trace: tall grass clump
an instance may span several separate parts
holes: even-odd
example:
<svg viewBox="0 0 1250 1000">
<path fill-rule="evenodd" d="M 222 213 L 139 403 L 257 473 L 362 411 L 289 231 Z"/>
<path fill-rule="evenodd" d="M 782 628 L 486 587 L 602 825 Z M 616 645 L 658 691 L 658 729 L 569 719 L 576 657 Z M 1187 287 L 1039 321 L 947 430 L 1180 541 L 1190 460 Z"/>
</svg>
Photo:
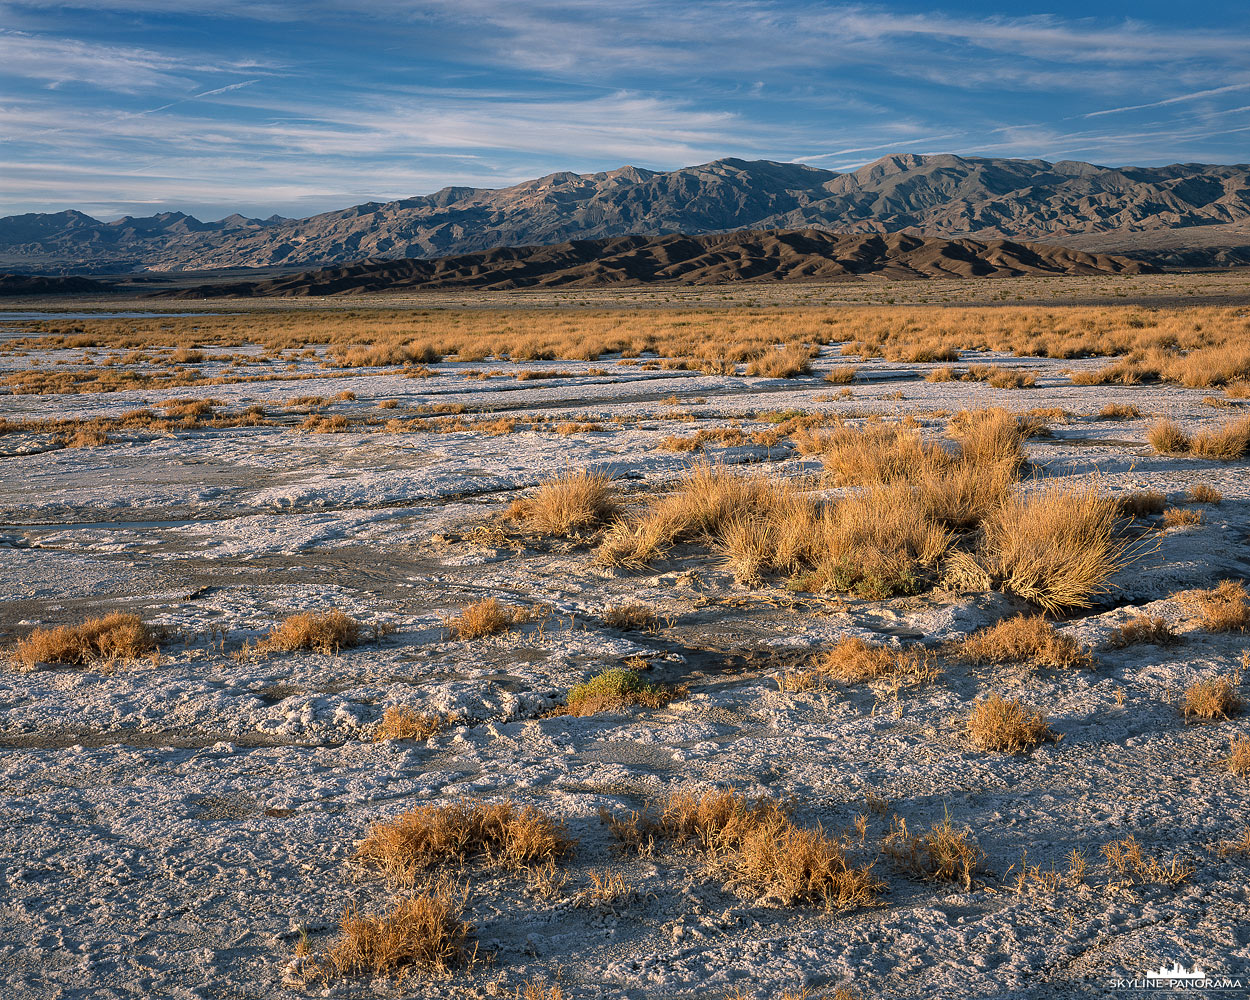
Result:
<svg viewBox="0 0 1250 1000">
<path fill-rule="evenodd" d="M 987 560 L 1006 591 L 1024 598 L 1053 613 L 1090 606 L 1094 597 L 1105 592 L 1105 580 L 1130 561 L 1124 544 L 1116 536 L 1115 523 L 1119 513 L 1115 499 L 1102 495 L 1093 484 L 1066 485 L 1054 484 L 1012 495 L 985 524 L 984 548 Z"/>
<path fill-rule="evenodd" d="M 41 663 L 82 666 L 101 661 L 132 660 L 156 652 L 156 634 L 135 614 L 116 612 L 101 617 L 90 619 L 80 624 L 49 629 L 37 628 L 18 642 L 10 654 L 10 659 L 20 670 L 31 670 Z"/>
<path fill-rule="evenodd" d="M 267 634 L 256 646 L 258 653 L 312 651 L 328 655 L 359 644 L 362 632 L 360 623 L 341 611 L 333 609 L 322 613 L 300 613 L 289 616 Z"/>
<path fill-rule="evenodd" d="M 515 501 L 508 511 L 508 516 L 521 521 L 536 533 L 563 537 L 573 532 L 597 527 L 611 521 L 620 511 L 612 492 L 611 477 L 603 473 L 582 469 L 568 471 L 541 485 L 533 496 Z"/>
</svg>

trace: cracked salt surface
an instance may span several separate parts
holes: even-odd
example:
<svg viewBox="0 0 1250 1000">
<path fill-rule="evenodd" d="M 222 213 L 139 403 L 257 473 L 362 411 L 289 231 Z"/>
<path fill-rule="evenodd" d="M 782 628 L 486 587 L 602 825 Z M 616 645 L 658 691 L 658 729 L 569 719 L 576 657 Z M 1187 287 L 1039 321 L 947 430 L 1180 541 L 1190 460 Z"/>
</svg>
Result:
<svg viewBox="0 0 1250 1000">
<path fill-rule="evenodd" d="M 302 435 L 286 427 L 206 430 L 0 459 L 0 623 L 8 636 L 119 607 L 169 630 L 160 663 L 0 673 L 4 891 L 0 899 L 0 994 L 18 997 L 272 997 L 292 995 L 283 985 L 301 926 L 316 947 L 328 940 L 345 905 L 378 909 L 388 889 L 349 861 L 355 843 L 374 821 L 462 795 L 529 801 L 563 818 L 579 841 L 566 890 L 553 899 L 531 894 L 523 879 L 467 866 L 468 913 L 493 964 L 468 978 L 393 986 L 354 980 L 310 988 L 314 995 L 482 996 L 502 976 L 505 996 L 530 975 L 560 972 L 570 997 L 720 997 L 737 986 L 760 992 L 852 982 L 864 996 L 1085 996 L 1163 960 L 1250 973 L 1250 905 L 1245 862 L 1215 852 L 1245 826 L 1247 785 L 1218 764 L 1246 720 L 1186 726 L 1175 702 L 1192 679 L 1236 668 L 1247 639 L 1199 631 L 1174 592 L 1247 575 L 1247 465 L 1158 458 L 1143 444 L 1147 420 L 1056 426 L 1056 439 L 1028 442 L 1029 459 L 1048 475 L 1099 473 L 1107 490 L 1160 489 L 1175 501 L 1199 480 L 1226 494 L 1200 526 L 1166 532 L 1116 579 L 1105 603 L 1059 627 L 1099 651 L 1092 672 L 946 664 L 942 681 L 883 701 L 863 687 L 796 693 L 778 691 L 777 674 L 840 637 L 938 645 L 1023 608 L 1000 594 L 777 605 L 778 590 L 744 591 L 708 555 L 681 551 L 654 572 L 634 575 L 592 571 L 586 549 L 496 550 L 440 540 L 499 514 L 515 492 L 573 464 L 611 469 L 638 496 L 669 482 L 689 457 L 656 450 L 659 439 L 764 408 L 890 414 L 991 405 L 1091 410 L 1125 401 L 1193 423 L 1216 420 L 1196 392 L 1169 387 L 1073 387 L 1057 373 L 1085 363 L 1029 360 L 1041 387 L 1013 393 L 974 383 L 854 385 L 854 399 L 836 400 L 816 378 L 760 383 L 664 372 L 620 381 L 591 376 L 497 393 L 447 375 L 421 382 L 361 373 L 316 383 L 318 392 L 355 391 L 348 414 L 386 398 L 505 407 L 516 417 L 564 409 L 604 421 L 619 414 L 647 421 L 585 434 Z M 690 858 L 621 856 L 597 817 L 685 785 L 728 785 L 793 801 L 798 822 L 844 831 L 877 793 L 916 830 L 949 816 L 974 831 L 991 871 L 972 893 L 912 879 L 883 858 L 875 864 L 889 886 L 881 907 L 842 913 L 779 908 L 705 875 Z M 1099 862 L 1101 845 L 1131 833 L 1153 854 L 1192 856 L 1198 868 L 1189 885 L 1017 895 L 1008 874 L 1022 862 L 1062 868 L 1072 848 Z M 648 658 L 654 679 L 688 685 L 690 696 L 658 710 L 582 718 L 546 715 L 572 684 L 636 654 Z M 338 655 L 292 654 L 240 660 L 229 655 L 287 613 L 332 606 L 395 631 Z M 960 731 L 968 704 L 992 690 L 1045 707 L 1061 739 L 1018 758 L 973 752 Z M 510 604 L 551 604 L 551 617 L 474 644 L 449 639 L 442 619 L 491 594 Z M 25 415 L 114 414 L 180 391 L 9 398 Z M 371 742 L 371 728 L 391 705 L 456 716 L 459 722 L 423 743 Z M 1177 647 L 1103 648 L 1111 630 L 1137 611 L 1166 618 L 1184 637 Z M 614 912 L 573 908 L 571 895 L 604 867 L 621 873 L 640 895 Z M 605 605 L 642 600 L 674 618 L 657 636 L 613 632 L 598 622 Z M 695 425 L 661 420 L 655 401 L 674 391 L 706 397 L 715 417 Z M 208 394 L 235 405 L 284 399 L 306 382 L 213 386 Z M 728 461 L 768 461 L 783 472 L 817 467 L 783 447 L 715 450 Z M 867 843 L 849 849 L 857 863 L 872 860 L 887 819 L 869 812 Z M 905 376 L 926 368 L 863 362 L 864 370 Z"/>
</svg>

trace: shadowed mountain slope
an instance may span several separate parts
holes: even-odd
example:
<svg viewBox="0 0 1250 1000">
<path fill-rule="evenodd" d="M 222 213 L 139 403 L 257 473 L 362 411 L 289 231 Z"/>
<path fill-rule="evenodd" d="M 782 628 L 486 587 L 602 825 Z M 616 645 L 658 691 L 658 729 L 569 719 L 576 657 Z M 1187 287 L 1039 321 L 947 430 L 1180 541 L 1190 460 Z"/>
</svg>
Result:
<svg viewBox="0 0 1250 1000">
<path fill-rule="evenodd" d="M 1057 247 L 1001 241 L 948 240 L 897 234 L 835 234 L 809 229 L 798 231 L 748 231 L 698 236 L 632 236 L 540 246 L 504 248 L 435 259 L 365 260 L 348 265 L 293 274 L 256 282 L 223 282 L 156 294 L 186 298 L 233 296 L 318 296 L 380 291 L 471 288 L 497 290 L 529 287 L 592 286 L 656 283 L 694 285 L 749 281 L 841 280 L 955 277 L 999 277 L 1045 274 L 1143 273 L 1154 269 L 1128 258 L 1089 254 Z"/>
</svg>

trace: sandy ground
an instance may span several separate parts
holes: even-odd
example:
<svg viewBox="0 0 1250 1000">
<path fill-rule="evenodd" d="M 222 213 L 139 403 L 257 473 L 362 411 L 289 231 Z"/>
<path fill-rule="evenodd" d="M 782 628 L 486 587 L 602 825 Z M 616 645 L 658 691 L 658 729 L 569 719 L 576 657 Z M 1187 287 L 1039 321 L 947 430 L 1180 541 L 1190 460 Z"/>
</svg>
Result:
<svg viewBox="0 0 1250 1000">
<path fill-rule="evenodd" d="M 585 362 L 550 363 L 573 377 L 504 386 L 463 380 L 455 363 L 420 381 L 362 370 L 314 383 L 278 381 L 198 390 L 234 406 L 352 390 L 331 412 L 364 415 L 386 398 L 405 408 L 450 401 L 520 417 L 599 420 L 599 433 L 302 434 L 289 426 L 183 431 L 77 450 L 51 449 L 39 434 L 0 437 L 0 638 L 110 610 L 132 610 L 169 631 L 159 664 L 0 673 L 0 994 L 16 997 L 510 996 L 527 977 L 559 975 L 569 997 L 709 998 L 851 984 L 864 997 L 1030 997 L 1124 995 L 1112 981 L 1176 962 L 1250 980 L 1250 892 L 1246 860 L 1217 856 L 1217 844 L 1241 836 L 1250 786 L 1219 763 L 1247 721 L 1186 725 L 1176 701 L 1194 678 L 1235 669 L 1248 639 L 1198 630 L 1175 592 L 1248 575 L 1248 465 L 1155 457 L 1143 440 L 1150 418 L 1164 414 L 1195 428 L 1229 419 L 1194 390 L 1171 387 L 1075 387 L 1061 371 L 1105 362 L 976 357 L 1030 370 L 1040 386 L 1020 391 L 920 379 L 930 366 L 864 362 L 848 399 L 820 380 L 832 354 L 808 377 L 785 382 L 623 368 L 588 376 Z M 1171 530 L 1116 580 L 1106 600 L 1060 627 L 1097 652 L 1093 671 L 946 665 L 940 683 L 884 698 L 861 686 L 800 693 L 779 691 L 778 674 L 841 637 L 936 645 L 1028 607 L 1000 594 L 933 594 L 878 603 L 742 588 L 705 551 L 682 549 L 644 574 L 595 570 L 585 545 L 486 548 L 458 539 L 527 488 L 572 465 L 611 471 L 627 495 L 646 496 L 676 477 L 691 456 L 656 449 L 662 437 L 748 420 L 759 409 L 918 416 L 988 405 L 1064 408 L 1080 416 L 1027 445 L 1037 475 L 1099 475 L 1106 490 L 1158 489 L 1177 502 L 1194 482 L 1212 482 L 1226 497 L 1199 526 Z M 457 796 L 509 797 L 556 813 L 580 842 L 554 894 L 471 863 L 459 872 L 483 961 L 476 972 L 444 981 L 291 983 L 292 955 L 302 927 L 316 949 L 331 939 L 345 905 L 377 910 L 391 893 L 350 857 L 372 822 Z M 724 884 L 678 851 L 642 858 L 617 853 L 597 810 L 629 811 L 672 788 L 721 786 L 792 800 L 797 822 L 844 831 L 878 794 L 890 804 L 849 852 L 888 883 L 880 906 L 841 913 L 780 907 Z M 945 817 L 972 831 L 989 859 L 973 890 L 912 878 L 877 852 L 892 812 L 919 830 Z M 656 680 L 687 684 L 690 696 L 663 709 L 577 718 L 545 716 L 572 684 L 639 654 Z M 338 655 L 290 654 L 240 662 L 230 655 L 287 614 L 335 606 L 393 632 Z M 1017 757 L 972 751 L 960 730 L 968 705 L 992 689 L 1046 707 L 1061 740 Z M 1187 884 L 1109 887 L 1099 848 L 1131 833 L 1153 854 L 1190 858 L 1197 870 Z M 491 594 L 515 606 L 551 605 L 551 617 L 488 640 L 451 641 L 442 619 Z M 8 417 L 116 414 L 185 392 L 3 397 Z M 372 726 L 394 704 L 458 716 L 460 723 L 424 742 L 371 742 Z M 1104 648 L 1110 630 L 1138 610 L 1165 617 L 1185 638 L 1177 647 Z M 1090 856 L 1089 886 L 1016 893 L 1020 862 L 1063 870 L 1073 848 Z M 605 606 L 638 599 L 668 620 L 654 636 L 609 630 L 598 619 Z M 708 448 L 720 462 L 765 462 L 785 473 L 819 468 L 784 445 Z M 575 907 L 591 869 L 619 871 L 638 895 L 613 907 Z M 1107 401 L 1138 404 L 1143 419 L 1110 423 L 1092 418 Z M 59 359 L 4 357 L 5 367 Z"/>
</svg>

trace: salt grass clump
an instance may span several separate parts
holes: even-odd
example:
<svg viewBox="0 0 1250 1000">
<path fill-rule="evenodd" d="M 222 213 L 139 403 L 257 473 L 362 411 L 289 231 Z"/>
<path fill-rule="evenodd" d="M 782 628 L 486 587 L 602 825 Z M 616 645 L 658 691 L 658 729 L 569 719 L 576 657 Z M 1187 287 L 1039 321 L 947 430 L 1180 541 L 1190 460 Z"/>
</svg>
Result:
<svg viewBox="0 0 1250 1000">
<path fill-rule="evenodd" d="M 1108 648 L 1119 649 L 1134 645 L 1147 644 L 1162 646 L 1170 646 L 1180 642 L 1180 637 L 1163 618 L 1138 613 L 1121 625 L 1112 630 L 1107 640 Z"/>
<path fill-rule="evenodd" d="M 80 624 L 49 629 L 38 628 L 19 641 L 10 654 L 10 659 L 20 670 L 32 670 L 41 663 L 83 666 L 98 662 L 133 660 L 154 653 L 157 647 L 155 633 L 135 614 L 117 612 L 91 619 Z"/>
<path fill-rule="evenodd" d="M 1170 455 L 1182 455 L 1188 453 L 1192 444 L 1190 436 L 1183 431 L 1178 424 L 1170 420 L 1160 420 L 1151 426 L 1147 434 L 1147 439 L 1152 448 L 1159 454 Z"/>
<path fill-rule="evenodd" d="M 1183 601 L 1197 611 L 1201 627 L 1212 632 L 1245 631 L 1250 628 L 1250 598 L 1243 583 L 1231 580 L 1224 580 L 1214 589 L 1194 591 L 1184 595 Z"/>
<path fill-rule="evenodd" d="M 928 880 L 950 882 L 962 885 L 965 891 L 971 891 L 974 874 L 983 871 L 986 855 L 969 832 L 955 829 L 949 816 L 923 834 L 911 834 L 904 818 L 895 815 L 892 828 L 883 839 L 883 852 L 905 868 Z"/>
<path fill-rule="evenodd" d="M 607 523 L 617 515 L 619 509 L 611 488 L 611 477 L 603 473 L 583 469 L 566 472 L 545 483 L 530 497 L 516 501 L 509 510 L 509 516 L 522 522 L 531 530 L 544 535 L 563 537 L 577 531 L 594 528 Z"/>
<path fill-rule="evenodd" d="M 488 598 L 465 607 L 459 615 L 446 619 L 444 623 L 459 640 L 472 640 L 497 634 L 506 630 L 514 625 L 528 620 L 529 614 L 524 608 L 506 607 L 494 598 Z"/>
<path fill-rule="evenodd" d="M 1166 506 L 1167 498 L 1161 492 L 1150 490 L 1140 490 L 1118 495 L 1115 498 L 1119 514 L 1124 517 L 1141 518 L 1162 513 Z"/>
<path fill-rule="evenodd" d="M 917 647 L 899 649 L 867 643 L 858 638 L 849 638 L 841 641 L 818 658 L 813 667 L 816 673 L 847 684 L 895 680 L 908 685 L 936 681 L 942 673 L 930 651 Z"/>
<path fill-rule="evenodd" d="M 978 631 L 958 644 L 956 651 L 961 658 L 974 664 L 993 663 L 1027 662 L 1046 667 L 1090 667 L 1093 663 L 1090 653 L 1070 637 L 1059 632 L 1041 615 L 1026 616 L 1022 614 Z"/>
<path fill-rule="evenodd" d="M 1059 737 L 1049 727 L 1044 713 L 1017 700 L 1006 700 L 996 693 L 976 703 L 967 722 L 969 737 L 974 746 L 981 750 L 1011 753 L 1024 753 L 1043 742 L 1054 741 Z"/>
<path fill-rule="evenodd" d="M 870 866 L 852 867 L 841 845 L 819 828 L 812 829 L 795 826 L 779 803 L 767 797 L 751 801 L 733 791 L 685 792 L 673 792 L 663 803 L 621 821 L 604 813 L 603 818 L 617 837 L 642 850 L 652 850 L 657 839 L 699 850 L 708 868 L 726 878 L 729 887 L 751 888 L 764 899 L 786 906 L 815 904 L 833 910 L 873 904 L 885 887 L 873 874 Z"/>
<path fill-rule="evenodd" d="M 267 634 L 256 646 L 256 650 L 261 653 L 310 651 L 330 655 L 359 644 L 362 632 L 360 623 L 343 612 L 334 609 L 323 613 L 300 613 L 289 616 Z"/>
<path fill-rule="evenodd" d="M 811 350 L 798 344 L 764 352 L 748 364 L 745 375 L 770 378 L 792 378 L 810 373 L 811 363 Z"/>
<path fill-rule="evenodd" d="M 530 805 L 520 806 L 508 801 L 489 803 L 471 801 L 445 805 L 420 805 L 391 820 L 374 825 L 356 851 L 356 859 L 400 882 L 411 882 L 417 875 L 440 864 L 459 863 L 476 856 L 492 867 L 518 869 L 553 862 L 573 851 L 574 843 L 562 823 Z"/>
<path fill-rule="evenodd" d="M 1229 756 L 1224 760 L 1230 773 L 1240 777 L 1250 777 L 1250 736 L 1240 736 L 1233 739 L 1231 744 Z"/>
<path fill-rule="evenodd" d="M 1194 682 L 1186 689 L 1183 713 L 1186 719 L 1194 718 L 1204 720 L 1228 719 L 1240 711 L 1242 704 L 1236 679 L 1231 677 L 1217 675 Z"/>
<path fill-rule="evenodd" d="M 373 734 L 373 741 L 378 742 L 396 740 L 424 741 L 438 732 L 451 720 L 426 713 L 418 713 L 410 706 L 392 706 L 386 710 Z"/>
<path fill-rule="evenodd" d="M 984 552 L 1006 592 L 1014 593 L 1053 613 L 1090 606 L 1094 597 L 1105 590 L 1105 580 L 1129 562 L 1124 543 L 1118 539 L 1114 527 L 1119 512 L 1115 500 L 1102 495 L 1093 484 L 1063 485 L 1055 484 L 1011 496 L 985 524 Z"/>
<path fill-rule="evenodd" d="M 1208 483 L 1197 483 L 1190 489 L 1189 494 L 1191 502 L 1215 505 L 1219 505 L 1223 499 L 1223 493 Z"/>
<path fill-rule="evenodd" d="M 1182 508 L 1170 508 L 1164 511 L 1160 524 L 1161 528 L 1165 530 L 1173 528 L 1195 526 L 1203 523 L 1204 517 L 1201 511 Z"/>
<path fill-rule="evenodd" d="M 1250 418 L 1245 418 L 1225 424 L 1216 429 L 1193 436 L 1189 450 L 1195 457 L 1220 461 L 1234 461 L 1246 456 L 1250 451 Z"/>
<path fill-rule="evenodd" d="M 414 895 L 396 898 L 388 911 L 376 915 L 362 914 L 350 907 L 341 918 L 338 938 L 325 952 L 318 969 L 326 979 L 348 976 L 368 976 L 374 979 L 391 978 L 401 982 L 413 973 L 441 976 L 471 962 L 468 944 L 473 927 L 462 918 L 464 898 L 448 885 L 423 888 Z"/>
</svg>

